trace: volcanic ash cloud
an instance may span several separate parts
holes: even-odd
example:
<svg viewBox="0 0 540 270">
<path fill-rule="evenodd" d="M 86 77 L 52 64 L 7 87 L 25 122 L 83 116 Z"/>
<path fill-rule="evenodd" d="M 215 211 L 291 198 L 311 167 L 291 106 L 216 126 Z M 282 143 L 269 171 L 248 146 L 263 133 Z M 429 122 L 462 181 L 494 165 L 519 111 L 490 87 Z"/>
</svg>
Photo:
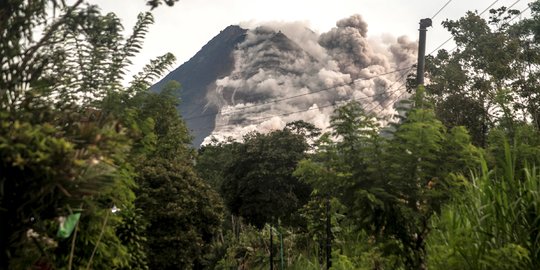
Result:
<svg viewBox="0 0 540 270">
<path fill-rule="evenodd" d="M 297 120 L 304 120 L 310 122 L 323 129 L 328 127 L 330 118 L 335 106 L 351 100 L 359 100 L 367 111 L 383 116 L 395 113 L 392 104 L 404 93 L 403 80 L 408 70 L 385 75 L 380 75 L 400 69 L 410 67 L 415 63 L 417 44 L 404 37 L 389 39 L 368 39 L 368 25 L 358 14 L 337 22 L 336 27 L 325 33 L 319 34 L 310 30 L 304 23 L 268 23 L 248 30 L 245 41 L 234 51 L 235 67 L 230 75 L 216 81 L 216 88 L 208 94 L 209 106 L 217 106 L 220 112 L 216 118 L 215 128 L 211 136 L 221 139 L 231 137 L 238 139 L 245 134 L 252 131 L 266 132 L 284 127 L 286 123 Z"/>
</svg>

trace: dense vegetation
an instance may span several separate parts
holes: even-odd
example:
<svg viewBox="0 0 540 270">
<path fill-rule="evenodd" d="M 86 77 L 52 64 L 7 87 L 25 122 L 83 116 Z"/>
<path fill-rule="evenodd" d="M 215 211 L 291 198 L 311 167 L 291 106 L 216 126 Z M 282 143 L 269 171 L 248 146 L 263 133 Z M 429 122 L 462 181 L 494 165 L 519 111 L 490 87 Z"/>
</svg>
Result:
<svg viewBox="0 0 540 270">
<path fill-rule="evenodd" d="M 175 60 L 169 53 L 152 60 L 126 87 L 121 84 L 131 58 L 139 51 L 149 26 L 153 21 L 151 13 L 142 13 L 128 38 L 123 36 L 123 28 L 115 14 L 101 14 L 96 6 L 83 5 L 83 1 L 26 1 L 10 0 L 0 3 L 0 248 L 0 269 L 263 269 L 271 265 L 288 269 L 322 269 L 331 265 L 333 269 L 540 269 L 540 0 L 530 3 L 532 16 L 515 23 L 516 10 L 494 9 L 488 21 L 472 11 L 459 20 L 443 22 L 458 45 L 454 51 L 442 50 L 427 59 L 427 86 L 412 86 L 410 98 L 399 103 L 394 123 L 381 128 L 375 115 L 367 114 L 359 103 L 352 102 L 335 109 L 328 132 L 323 133 L 311 124 L 299 120 L 268 134 L 250 133 L 240 141 L 213 142 L 196 151 L 190 147 L 190 134 L 176 109 L 179 105 L 174 81 L 156 93 L 147 90 Z M 162 2 L 172 5 L 174 0 L 146 1 L 154 9 Z"/>
</svg>

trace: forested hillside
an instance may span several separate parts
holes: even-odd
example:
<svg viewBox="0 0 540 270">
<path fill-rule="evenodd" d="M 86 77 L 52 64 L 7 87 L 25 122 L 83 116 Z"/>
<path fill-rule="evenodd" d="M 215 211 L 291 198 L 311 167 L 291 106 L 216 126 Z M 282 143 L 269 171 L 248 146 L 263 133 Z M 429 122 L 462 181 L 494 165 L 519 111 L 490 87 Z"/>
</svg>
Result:
<svg viewBox="0 0 540 270">
<path fill-rule="evenodd" d="M 395 103 L 398 113 L 388 125 L 355 100 L 335 109 L 326 132 L 307 122 L 297 120 L 269 133 L 249 133 L 240 140 L 214 141 L 196 150 L 191 147 L 192 138 L 178 110 L 178 83 L 160 84 L 159 94 L 148 89 L 171 67 L 175 59 L 169 52 L 151 61 L 125 86 L 123 82 L 127 68 L 140 50 L 154 15 L 143 11 L 129 32 L 114 13 L 102 14 L 97 6 L 85 5 L 84 1 L 8 0 L 0 4 L 0 269 L 446 269 L 540 269 L 540 0 L 528 4 L 532 16 L 516 19 L 523 12 L 502 7 L 490 10 L 489 20 L 471 11 L 458 20 L 447 20 L 442 24 L 452 35 L 457 46 L 452 50 L 441 50 L 426 59 L 426 86 L 408 82 L 410 97 Z M 148 1 L 156 9 L 162 1 Z"/>
</svg>

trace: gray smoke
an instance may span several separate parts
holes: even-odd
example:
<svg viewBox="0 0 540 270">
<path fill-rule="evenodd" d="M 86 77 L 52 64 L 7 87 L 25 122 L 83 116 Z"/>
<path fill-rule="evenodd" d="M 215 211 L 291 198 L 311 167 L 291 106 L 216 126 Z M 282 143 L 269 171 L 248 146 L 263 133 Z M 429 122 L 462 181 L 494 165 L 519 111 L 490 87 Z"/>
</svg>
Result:
<svg viewBox="0 0 540 270">
<path fill-rule="evenodd" d="M 372 77 L 405 67 L 409 67 L 415 62 L 416 42 L 409 41 L 406 37 L 378 39 L 369 39 L 367 35 L 367 24 L 359 14 L 336 22 L 336 27 L 326 33 L 320 34 L 312 31 L 303 23 L 267 23 L 249 30 L 245 40 L 234 52 L 235 66 L 233 72 L 228 76 L 216 81 L 215 87 L 208 95 L 209 106 L 217 106 L 220 111 L 216 118 L 216 127 L 211 136 L 221 139 L 228 137 L 238 138 L 251 131 L 266 132 L 284 127 L 286 123 L 300 119 L 310 122 L 323 129 L 327 128 L 335 105 L 343 104 L 352 99 L 360 101 L 364 104 L 366 112 L 372 111 L 381 115 L 389 115 L 395 113 L 391 105 L 405 90 L 396 91 L 403 80 L 396 83 L 407 71 L 387 75 L 367 80 L 362 79 Z"/>
<path fill-rule="evenodd" d="M 362 70 L 370 66 L 381 66 L 381 68 L 387 69 L 389 65 L 387 59 L 383 54 L 375 52 L 367 40 L 367 24 L 362 19 L 360 15 L 355 15 L 337 22 L 337 27 L 332 29 L 328 32 L 321 35 L 319 41 L 320 45 L 328 50 L 329 55 L 338 62 L 341 71 L 350 75 L 355 79 L 362 76 Z"/>
</svg>

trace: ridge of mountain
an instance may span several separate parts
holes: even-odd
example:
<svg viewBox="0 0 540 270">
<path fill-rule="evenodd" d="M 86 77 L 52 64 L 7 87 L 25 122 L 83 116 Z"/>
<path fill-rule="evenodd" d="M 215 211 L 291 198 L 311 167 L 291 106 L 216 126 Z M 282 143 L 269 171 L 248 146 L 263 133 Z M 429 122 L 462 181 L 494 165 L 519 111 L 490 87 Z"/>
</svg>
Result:
<svg viewBox="0 0 540 270">
<path fill-rule="evenodd" d="M 178 109 L 193 137 L 192 146 L 199 147 L 205 138 L 211 134 L 215 127 L 216 116 L 220 108 L 216 105 L 208 103 L 208 94 L 216 89 L 216 81 L 232 74 L 235 69 L 235 53 L 244 50 L 254 50 L 258 56 L 248 60 L 250 68 L 233 75 L 247 79 L 253 76 L 263 69 L 274 75 L 296 73 L 300 71 L 289 68 L 281 54 L 286 53 L 302 57 L 306 56 L 310 59 L 315 60 L 297 44 L 281 32 L 261 27 L 251 30 L 257 35 L 263 34 L 267 37 L 251 42 L 247 40 L 248 30 L 232 24 L 223 30 L 205 45 L 189 60 L 171 72 L 152 87 L 152 91 L 157 91 L 169 81 L 174 80 L 180 83 L 179 97 L 181 102 Z M 237 93 L 237 98 L 253 102 L 266 98 L 257 93 Z M 234 89 L 222 89 L 224 98 L 230 100 L 234 94 Z"/>
<path fill-rule="evenodd" d="M 214 129 L 215 115 L 218 111 L 218 108 L 212 107 L 206 107 L 207 103 L 206 97 L 208 89 L 215 83 L 216 79 L 223 77 L 231 73 L 234 67 L 234 61 L 233 52 L 237 47 L 241 43 L 245 40 L 247 30 L 236 25 L 232 25 L 227 27 L 212 39 L 205 45 L 190 59 L 168 74 L 151 88 L 152 91 L 158 91 L 169 81 L 174 80 L 180 83 L 181 87 L 179 91 L 180 104 L 178 109 L 193 137 L 193 145 L 198 147 L 202 142 Z"/>
<path fill-rule="evenodd" d="M 403 79 L 409 71 L 403 68 L 413 66 L 417 57 L 417 43 L 404 37 L 379 39 L 370 39 L 367 35 L 367 24 L 360 15 L 356 14 L 337 22 L 335 27 L 322 34 L 313 32 L 303 23 L 291 23 L 269 22 L 254 28 L 244 29 L 239 26 L 232 25 L 224 29 L 204 46 L 188 61 L 179 66 L 153 87 L 151 91 L 158 91 L 167 81 L 174 80 L 182 84 L 178 95 L 181 101 L 178 109 L 193 137 L 192 145 L 197 148 L 203 143 L 209 143 L 213 137 L 220 141 L 230 139 L 241 139 L 244 135 L 254 131 L 263 133 L 282 128 L 288 122 L 302 120 L 312 123 L 319 128 L 325 129 L 329 126 L 334 106 L 345 103 L 353 99 L 360 100 L 365 110 L 377 110 L 376 114 L 391 118 L 395 113 L 394 102 L 405 94 L 393 86 Z"/>
</svg>

